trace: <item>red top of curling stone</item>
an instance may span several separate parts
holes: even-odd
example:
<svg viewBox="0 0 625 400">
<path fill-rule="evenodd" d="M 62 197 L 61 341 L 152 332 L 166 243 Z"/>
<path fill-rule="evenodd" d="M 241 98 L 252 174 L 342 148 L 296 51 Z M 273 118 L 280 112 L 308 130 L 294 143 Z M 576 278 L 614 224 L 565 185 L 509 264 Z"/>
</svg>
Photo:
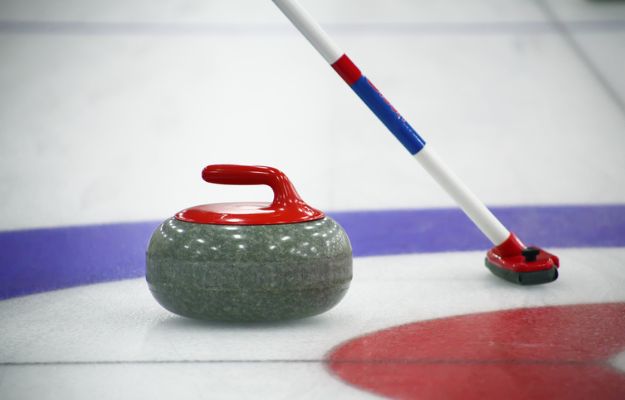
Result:
<svg viewBox="0 0 625 400">
<path fill-rule="evenodd" d="M 236 203 L 222 203 L 202 205 L 186 209 L 178 213 L 174 218 L 187 222 L 205 224 L 234 225 L 264 225 L 294 223 L 317 220 L 325 217 L 324 213 L 311 207 L 302 200 L 285 174 L 275 168 L 263 166 L 223 165 L 208 165 L 202 172 L 202 178 L 207 182 L 220 184 L 243 185 L 257 185 L 261 184 L 270 186 L 274 193 L 273 202 L 269 203 L 248 202 Z"/>
</svg>

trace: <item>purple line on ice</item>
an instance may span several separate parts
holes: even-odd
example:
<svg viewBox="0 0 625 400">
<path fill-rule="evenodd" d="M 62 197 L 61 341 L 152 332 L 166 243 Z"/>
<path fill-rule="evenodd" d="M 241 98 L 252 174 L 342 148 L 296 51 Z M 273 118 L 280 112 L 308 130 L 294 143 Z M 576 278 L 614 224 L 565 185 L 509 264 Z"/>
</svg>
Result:
<svg viewBox="0 0 625 400">
<path fill-rule="evenodd" d="M 86 284 L 140 277 L 145 274 L 145 250 L 152 232 L 158 226 L 158 222 L 141 222 L 0 232 L 0 299 L 4 299 Z M 328 214 L 341 224 L 349 234 L 355 257 L 364 256 L 480 250 L 487 250 L 491 245 L 459 209 L 418 209 L 338 212 Z M 498 218 L 529 245 L 539 243 L 546 249 L 558 247 L 625 247 L 625 205 L 592 206 L 501 207 L 491 209 Z M 475 268 L 481 268 L 481 260 L 476 260 Z"/>
</svg>

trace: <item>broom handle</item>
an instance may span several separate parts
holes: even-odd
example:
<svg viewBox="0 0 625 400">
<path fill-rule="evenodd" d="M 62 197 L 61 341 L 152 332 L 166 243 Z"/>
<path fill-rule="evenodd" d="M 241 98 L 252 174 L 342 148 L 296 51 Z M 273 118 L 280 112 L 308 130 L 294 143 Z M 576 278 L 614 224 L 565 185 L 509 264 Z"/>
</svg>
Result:
<svg viewBox="0 0 625 400">
<path fill-rule="evenodd" d="M 276 5 L 345 81 L 381 121 L 416 159 L 442 188 L 451 196 L 464 212 L 493 244 L 499 245 L 506 241 L 511 235 L 509 231 L 447 166 L 426 143 L 423 139 L 394 108 L 359 70 L 347 56 L 332 40 L 316 21 L 312 17 L 296 0 L 272 0 Z"/>
</svg>

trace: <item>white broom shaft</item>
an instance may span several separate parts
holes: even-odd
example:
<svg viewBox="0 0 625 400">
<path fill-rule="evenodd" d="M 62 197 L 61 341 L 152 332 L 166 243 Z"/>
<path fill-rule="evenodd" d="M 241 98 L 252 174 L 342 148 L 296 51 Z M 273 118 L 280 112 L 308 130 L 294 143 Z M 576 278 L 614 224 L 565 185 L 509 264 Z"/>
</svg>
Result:
<svg viewBox="0 0 625 400">
<path fill-rule="evenodd" d="M 342 56 L 343 52 L 332 40 L 317 22 L 313 18 L 298 2 L 289 0 L 272 0 L 282 12 L 324 58 L 329 64 L 333 64 Z"/>
<path fill-rule="evenodd" d="M 461 181 L 425 143 L 422 139 L 364 76 L 356 82 L 355 78 L 360 77 L 360 71 L 345 55 L 307 11 L 296 0 L 272 0 L 291 22 L 307 39 L 324 58 L 328 63 L 332 65 L 368 106 L 415 157 L 424 168 L 455 201 L 467 215 L 493 244 L 498 245 L 509 239 L 510 233 L 503 225 L 469 189 Z"/>
<path fill-rule="evenodd" d="M 415 158 L 443 189 L 450 195 L 466 214 L 493 244 L 498 245 L 508 239 L 510 233 L 504 226 L 463 182 L 457 177 L 428 145 L 416 154 Z"/>
</svg>

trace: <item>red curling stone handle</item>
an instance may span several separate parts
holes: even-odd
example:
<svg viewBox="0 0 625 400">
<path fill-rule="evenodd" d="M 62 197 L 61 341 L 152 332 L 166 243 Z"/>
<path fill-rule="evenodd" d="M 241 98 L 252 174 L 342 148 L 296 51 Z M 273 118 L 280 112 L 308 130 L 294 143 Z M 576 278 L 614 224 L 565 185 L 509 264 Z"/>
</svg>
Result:
<svg viewBox="0 0 625 400">
<path fill-rule="evenodd" d="M 266 185 L 270 186 L 274 193 L 274 197 L 271 208 L 287 208 L 294 205 L 305 204 L 286 175 L 276 168 L 264 166 L 251 166 L 227 164 L 218 164 L 205 167 L 202 172 L 202 177 L 206 182 L 218 184 L 239 185 Z"/>
<path fill-rule="evenodd" d="M 217 164 L 205 167 L 202 172 L 202 177 L 206 182 L 219 184 L 238 185 L 266 185 L 272 188 L 274 195 L 272 203 L 258 202 L 243 202 L 206 204 L 188 208 L 176 214 L 175 218 L 185 222 L 205 224 L 234 225 L 267 225 L 305 222 L 317 220 L 326 217 L 323 212 L 311 207 L 303 201 L 286 175 L 275 168 L 264 166 L 251 166 L 224 164 Z"/>
</svg>

